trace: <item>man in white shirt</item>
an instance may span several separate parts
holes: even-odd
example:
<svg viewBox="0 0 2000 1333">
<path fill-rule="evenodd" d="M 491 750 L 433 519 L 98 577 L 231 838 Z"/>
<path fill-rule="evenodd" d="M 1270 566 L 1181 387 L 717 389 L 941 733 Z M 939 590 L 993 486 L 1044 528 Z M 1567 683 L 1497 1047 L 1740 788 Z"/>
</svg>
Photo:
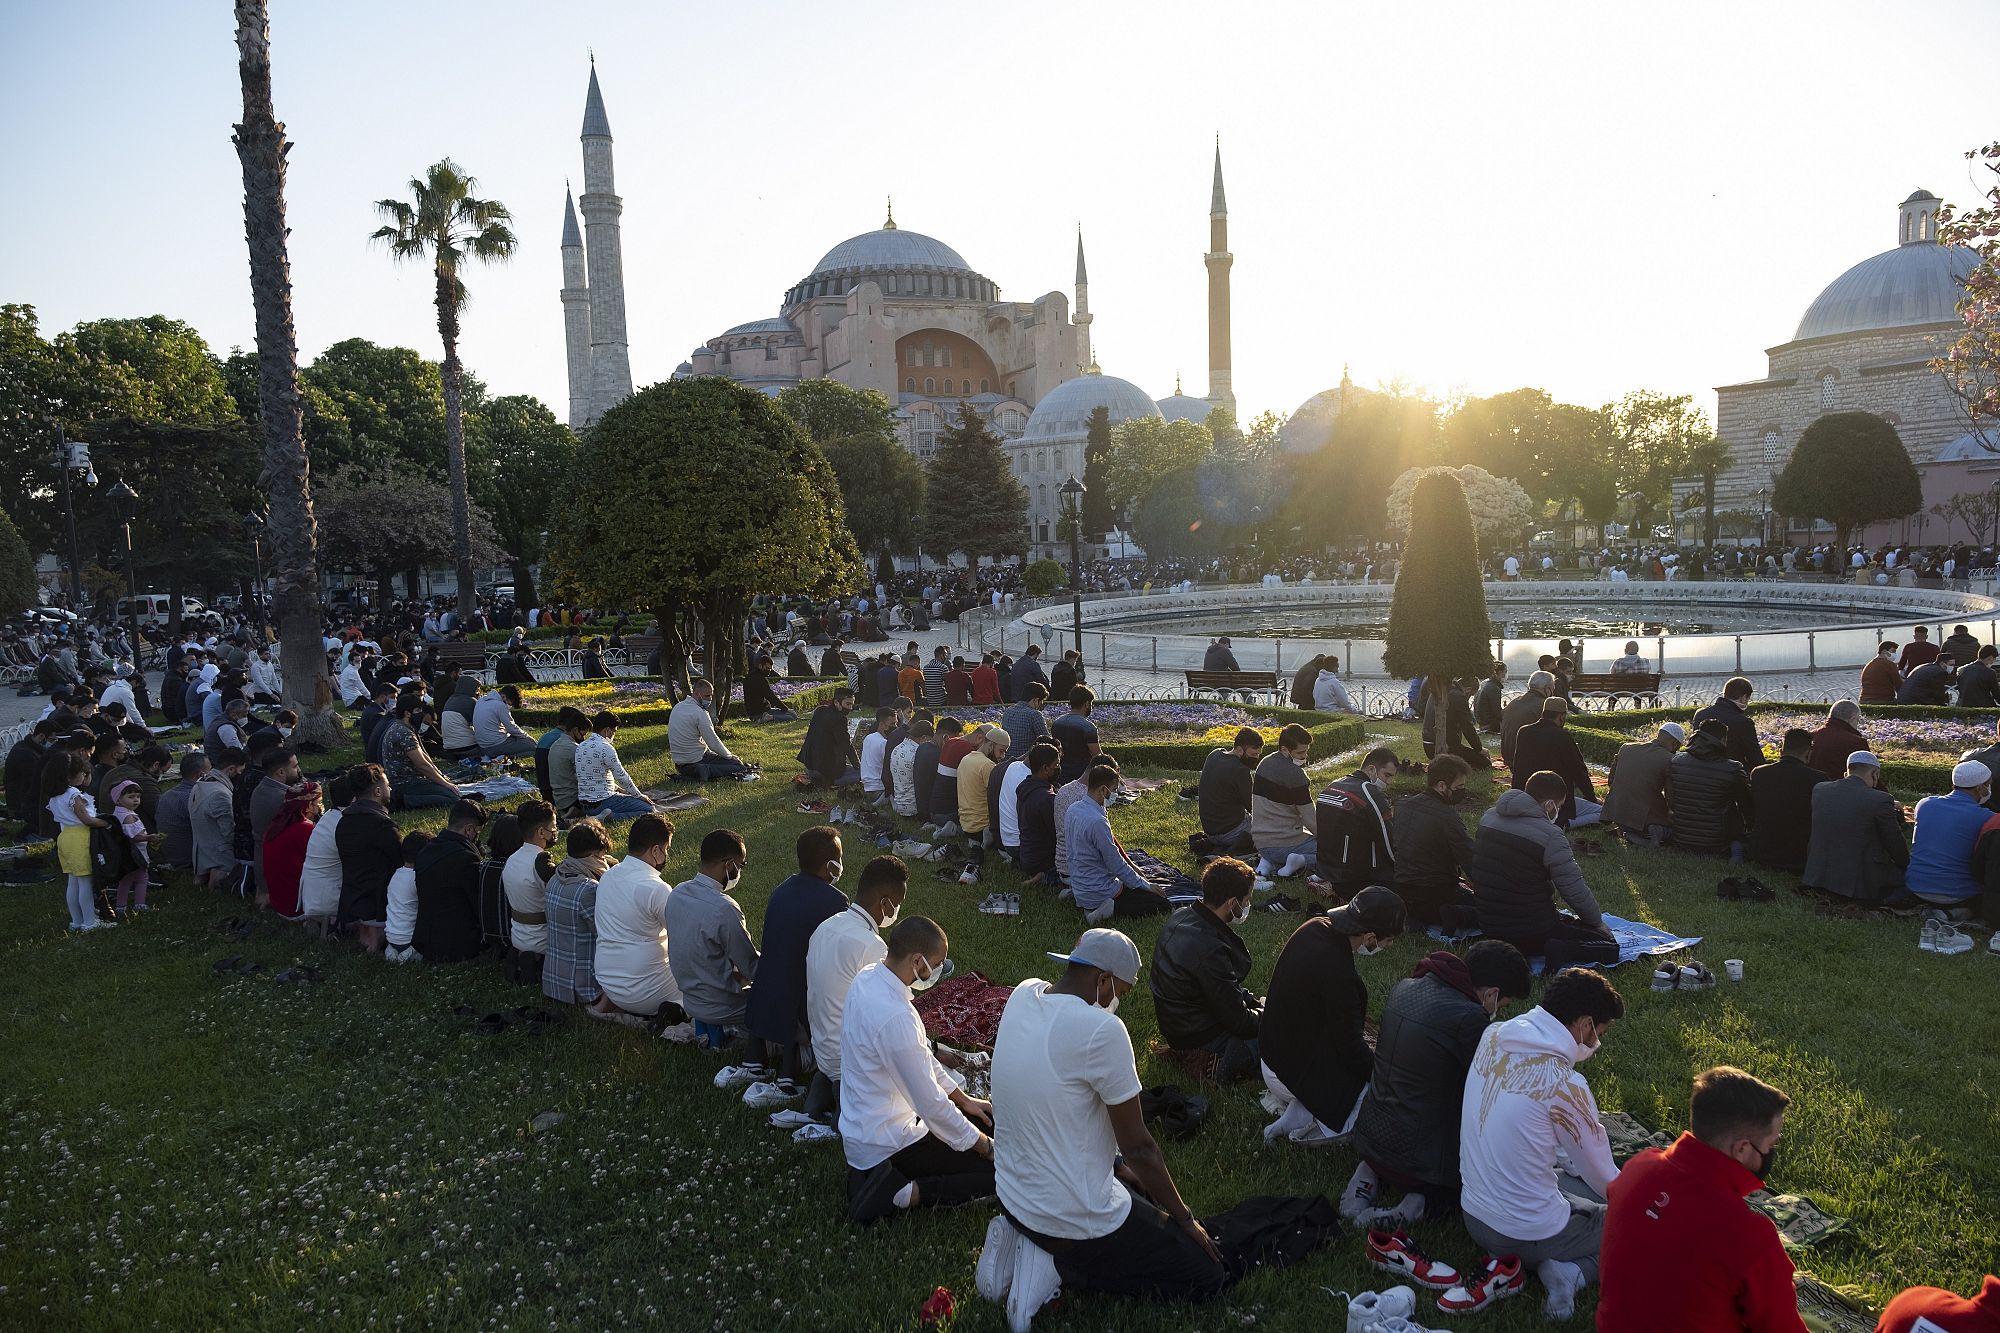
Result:
<svg viewBox="0 0 2000 1333">
<path fill-rule="evenodd" d="M 367 655 L 358 649 L 350 654 L 346 663 L 339 672 L 338 681 L 340 698 L 348 707 L 357 708 L 368 700 L 369 688 L 361 673 L 359 663 Z"/>
<path fill-rule="evenodd" d="M 624 859 L 606 871 L 598 883 L 595 914 L 597 937 L 592 967 L 602 996 L 586 1012 L 609 1019 L 622 1012 L 642 1016 L 660 1015 L 672 1025 L 686 1022 L 680 1006 L 681 993 L 669 967 L 665 912 L 672 890 L 659 873 L 667 861 L 673 835 L 673 824 L 655 813 L 635 818 L 628 832 L 628 852 Z"/>
<path fill-rule="evenodd" d="M 1313 690 L 1313 704 L 1315 709 L 1322 712 L 1352 713 L 1357 711 L 1344 684 L 1338 677 L 1339 661 L 1338 657 L 1328 657 L 1314 683 Z"/>
<path fill-rule="evenodd" d="M 1049 955 L 1068 966 L 1056 983 L 1031 978 L 1017 985 L 1003 1012 L 994 1048 L 992 1072 L 996 1187 L 1005 1215 L 990 1226 L 980 1272 L 1004 1289 L 1035 1271 L 1020 1259 L 1023 1238 L 1052 1256 L 1062 1285 L 1158 1299 L 1203 1299 L 1221 1292 L 1227 1272 L 1212 1239 L 1183 1202 L 1140 1112 L 1140 1085 L 1129 1034 L 1114 1015 L 1119 1001 L 1136 984 L 1141 958 L 1131 939 L 1115 929 L 1086 930 L 1070 953 Z M 1043 1288 L 1009 1304 L 1032 1315 L 1053 1291 Z"/>
<path fill-rule="evenodd" d="M 861 969 L 851 984 L 845 1002 L 840 1039 L 842 1076 L 839 1127 L 848 1166 L 849 1220 L 865 1224 L 903 1208 L 956 1205 L 992 1195 L 994 1187 L 991 1105 L 959 1089 L 934 1055 L 910 996 L 941 979 L 949 946 L 944 932 L 929 918 L 915 917 L 900 923 L 891 934 L 885 959 Z"/>
<path fill-rule="evenodd" d="M 1018 795 L 1021 784 L 1031 773 L 1025 758 L 1007 763 L 990 781 L 996 780 L 1001 784 L 998 799 L 999 844 L 1004 854 L 1011 858 L 1018 859 L 1021 843 L 1019 822 Z M 999 754 L 1004 754 L 1006 746 L 1004 731 L 997 749 Z"/>
<path fill-rule="evenodd" d="M 555 842 L 556 822 L 554 808 L 545 801 L 530 798 L 515 809 L 522 845 L 510 854 L 502 869 L 502 886 L 507 899 L 510 918 L 510 940 L 517 954 L 514 976 L 519 983 L 539 986 L 541 969 L 548 943 L 546 910 L 547 878 L 554 871 L 546 851 Z"/>
<path fill-rule="evenodd" d="M 691 683 L 690 692 L 672 706 L 669 715 L 668 729 L 670 757 L 681 777 L 703 782 L 729 778 L 752 782 L 757 776 L 745 762 L 732 754 L 717 734 L 709 709 L 714 693 L 711 681 L 697 676 Z"/>
<path fill-rule="evenodd" d="M 143 718 L 130 683 L 131 667 L 121 660 L 115 669 L 113 680 L 105 685 L 97 700 L 100 710 L 115 702 L 124 704 L 129 717 L 143 725 Z"/>
<path fill-rule="evenodd" d="M 1549 979 L 1537 1008 L 1484 1031 L 1468 1071 L 1461 1115 L 1461 1205 L 1468 1234 L 1491 1255 L 1518 1255 L 1524 1267 L 1532 1265 L 1547 1291 L 1546 1313 L 1555 1320 L 1570 1317 L 1578 1290 L 1597 1278 L 1607 1188 L 1618 1173 L 1590 1088 L 1574 1067 L 1596 1053 L 1605 1032 L 1625 1012 L 1621 996 L 1599 972 L 1571 967 Z M 1481 1288 L 1525 1283 L 1525 1272 L 1508 1277 L 1488 1271 L 1466 1288 L 1474 1310 L 1498 1294 Z M 1597 1197 L 1575 1198 L 1558 1187 L 1557 1169 L 1572 1171 Z"/>
<path fill-rule="evenodd" d="M 631 818 L 654 812 L 654 804 L 638 787 L 622 765 L 613 741 L 619 725 L 616 713 L 603 709 L 591 719 L 592 733 L 577 745 L 574 759 L 579 807 L 585 813 L 603 820 Z"/>
<path fill-rule="evenodd" d="M 263 704 L 274 704 L 280 702 L 282 697 L 282 678 L 278 663 L 272 658 L 270 644 L 260 644 L 255 654 L 248 662 L 247 669 L 253 693 L 253 702 Z"/>
<path fill-rule="evenodd" d="M 892 794 L 892 804 L 896 814 L 909 818 L 917 817 L 919 810 L 915 773 L 915 761 L 917 752 L 923 743 L 934 740 L 935 724 L 927 719 L 919 718 L 911 723 L 908 736 L 889 753 L 890 781 L 886 784 Z"/>
<path fill-rule="evenodd" d="M 514 721 L 512 710 L 521 706 L 521 693 L 517 685 L 508 684 L 480 695 L 474 705 L 472 721 L 474 744 L 481 754 L 488 757 L 520 757 L 533 755 L 537 742 Z"/>
<path fill-rule="evenodd" d="M 805 1104 L 806 1113 L 828 1122 L 837 1106 L 841 1073 L 841 1029 L 848 987 L 863 968 L 884 960 L 887 948 L 879 932 L 896 924 L 908 887 L 908 869 L 900 858 L 885 854 L 874 858 L 862 869 L 855 894 L 848 908 L 816 926 L 809 942 L 806 961 L 808 1026 L 817 1070 Z"/>
<path fill-rule="evenodd" d="M 860 752 L 860 772 L 864 791 L 871 800 L 880 802 L 886 794 L 884 772 L 889 751 L 888 737 L 896 724 L 896 711 L 892 706 L 877 707 L 874 730 L 864 738 Z"/>
</svg>

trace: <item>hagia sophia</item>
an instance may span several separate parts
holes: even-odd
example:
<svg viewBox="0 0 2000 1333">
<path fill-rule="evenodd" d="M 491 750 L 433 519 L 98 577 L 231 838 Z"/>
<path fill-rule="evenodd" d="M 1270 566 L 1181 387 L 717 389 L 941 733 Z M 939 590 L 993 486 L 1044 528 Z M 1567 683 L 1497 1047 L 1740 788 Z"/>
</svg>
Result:
<svg viewBox="0 0 2000 1333">
<path fill-rule="evenodd" d="M 1003 440 L 1027 495 L 1032 555 L 1055 554 L 1061 483 L 1084 472 L 1084 435 L 1092 410 L 1104 406 L 1114 424 L 1141 418 L 1204 421 L 1215 407 L 1237 412 L 1231 369 L 1229 221 L 1219 143 L 1215 154 L 1208 221 L 1207 394 L 1159 397 L 1099 368 L 1092 354 L 1087 269 L 1079 231 L 1072 297 L 1053 289 L 1030 301 L 1003 300 L 1000 287 L 944 242 L 897 224 L 891 207 L 881 227 L 839 241 L 781 295 L 775 313 L 751 318 L 708 339 L 674 370 L 674 377 L 720 375 L 770 394 L 819 375 L 882 394 L 893 404 L 903 444 L 923 459 L 962 406 L 988 421 Z M 1868 410 L 1894 423 L 1923 478 L 1925 510 L 1958 494 L 2000 485 L 2000 461 L 1928 362 L 1960 327 L 1955 308 L 1977 256 L 1965 247 L 1939 244 L 1936 196 L 1919 189 L 1898 206 L 1896 244 L 1841 274 L 1810 304 L 1790 339 L 1770 349 L 1763 378 L 1717 387 L 1716 423 L 1732 461 L 1717 483 L 1717 509 L 1768 514 L 1770 490 L 1805 428 L 1827 411 Z M 570 425 L 579 431 L 632 391 L 610 122 L 593 62 L 582 123 L 583 195 L 565 201 L 562 259 Z M 1321 448 L 1354 387 L 1343 372 L 1340 384 L 1309 397 L 1286 421 L 1280 441 L 1292 453 Z M 1941 521 L 1921 511 L 1859 535 L 1867 543 L 1945 541 Z M 1831 530 L 1772 514 L 1795 541 L 1822 540 Z M 1676 484 L 1676 509 L 1687 500 L 1688 482 Z"/>
</svg>

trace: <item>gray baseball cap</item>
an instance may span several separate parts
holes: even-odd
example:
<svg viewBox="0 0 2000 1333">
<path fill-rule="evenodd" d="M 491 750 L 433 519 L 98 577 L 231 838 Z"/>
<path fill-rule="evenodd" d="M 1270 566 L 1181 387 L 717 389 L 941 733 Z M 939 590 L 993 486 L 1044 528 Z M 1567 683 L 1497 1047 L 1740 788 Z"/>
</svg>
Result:
<svg viewBox="0 0 2000 1333">
<path fill-rule="evenodd" d="M 1075 947 L 1067 953 L 1049 952 L 1048 957 L 1065 963 L 1089 966 L 1107 972 L 1129 985 L 1135 985 L 1141 963 L 1139 951 L 1133 941 L 1121 931 L 1101 927 L 1088 930 L 1081 935 Z"/>
</svg>

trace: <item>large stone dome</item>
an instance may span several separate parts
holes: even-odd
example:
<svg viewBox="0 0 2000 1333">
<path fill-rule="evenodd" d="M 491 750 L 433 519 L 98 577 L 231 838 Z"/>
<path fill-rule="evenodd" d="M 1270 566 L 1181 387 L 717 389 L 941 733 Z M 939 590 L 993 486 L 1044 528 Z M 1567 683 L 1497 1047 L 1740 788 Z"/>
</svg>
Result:
<svg viewBox="0 0 2000 1333">
<path fill-rule="evenodd" d="M 1856 264 L 1833 281 L 1807 309 L 1794 334 L 1795 341 L 1884 329 L 1951 323 L 1957 319 L 1956 307 L 1963 294 L 1962 281 L 1977 264 L 1977 255 L 1966 247 L 1937 244 L 1935 216 L 1939 201 L 1926 191 L 1918 190 L 1899 205 L 1898 246 Z"/>
<path fill-rule="evenodd" d="M 951 247 L 931 237 L 892 225 L 848 238 L 832 248 L 819 260 L 812 271 L 813 276 L 853 269 L 897 269 L 925 267 L 965 272 L 972 271 L 964 259 Z"/>
<path fill-rule="evenodd" d="M 1089 417 L 1098 406 L 1107 407 L 1112 425 L 1140 418 L 1160 418 L 1163 414 L 1151 398 L 1138 386 L 1121 378 L 1102 374 L 1094 366 L 1084 374 L 1054 387 L 1034 408 L 1021 439 L 1022 444 L 1083 437 L 1087 429 Z"/>
<path fill-rule="evenodd" d="M 989 302 L 999 299 L 998 286 L 971 268 L 953 248 L 931 237 L 899 227 L 890 218 L 882 228 L 848 238 L 824 254 L 807 277 L 794 284 L 781 300 L 781 309 L 791 310 L 803 301 L 826 296 L 843 296 L 861 282 L 875 282 L 888 297 Z"/>
</svg>

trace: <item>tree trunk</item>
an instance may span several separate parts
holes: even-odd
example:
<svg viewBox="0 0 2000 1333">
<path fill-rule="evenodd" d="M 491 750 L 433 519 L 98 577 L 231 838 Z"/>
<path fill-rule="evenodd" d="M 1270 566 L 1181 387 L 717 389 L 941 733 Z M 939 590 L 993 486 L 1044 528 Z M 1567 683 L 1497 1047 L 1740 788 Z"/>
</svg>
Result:
<svg viewBox="0 0 2000 1333">
<path fill-rule="evenodd" d="M 246 230 L 257 338 L 260 422 L 263 436 L 262 488 L 269 499 L 273 608 L 279 631 L 285 704 L 299 712 L 298 739 L 327 747 L 337 744 L 342 727 L 334 709 L 324 650 L 309 460 L 303 440 L 303 409 L 290 290 L 284 188 L 288 143 L 273 108 L 266 0 L 234 0 L 244 113 L 234 137 L 244 177 Z"/>
<path fill-rule="evenodd" d="M 439 267 L 435 300 L 438 312 L 438 324 L 444 348 L 442 375 L 445 404 L 448 478 L 451 493 L 453 537 L 457 584 L 457 611 L 461 623 L 469 622 L 476 609 L 475 584 L 470 545 L 469 495 L 463 435 L 462 396 L 462 371 L 458 353 L 458 300 L 455 280 L 449 270 Z"/>
<path fill-rule="evenodd" d="M 534 605 L 536 592 L 531 563 L 518 557 L 514 557 L 511 562 L 514 579 L 514 602 L 516 607 L 525 607 Z"/>
<path fill-rule="evenodd" d="M 732 598 L 714 598 L 704 603 L 701 622 L 704 641 L 704 675 L 713 685 L 715 692 L 715 721 L 720 722 L 732 708 L 731 692 L 735 683 L 738 642 L 746 607 L 740 600 Z"/>
</svg>

